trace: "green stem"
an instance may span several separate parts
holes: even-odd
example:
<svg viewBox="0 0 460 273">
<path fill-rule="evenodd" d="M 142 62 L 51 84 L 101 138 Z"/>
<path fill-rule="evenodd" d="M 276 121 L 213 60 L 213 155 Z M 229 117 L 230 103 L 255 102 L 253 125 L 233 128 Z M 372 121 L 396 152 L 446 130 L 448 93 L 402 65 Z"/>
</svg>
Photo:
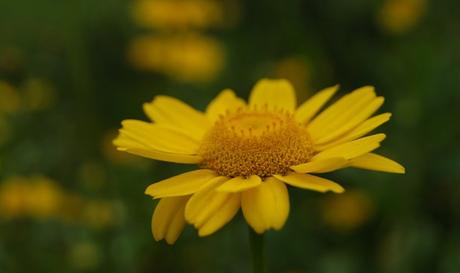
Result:
<svg viewBox="0 0 460 273">
<path fill-rule="evenodd" d="M 265 273 L 264 254 L 264 235 L 258 234 L 250 227 L 249 228 L 249 236 L 251 248 L 253 264 L 253 273 Z"/>
</svg>

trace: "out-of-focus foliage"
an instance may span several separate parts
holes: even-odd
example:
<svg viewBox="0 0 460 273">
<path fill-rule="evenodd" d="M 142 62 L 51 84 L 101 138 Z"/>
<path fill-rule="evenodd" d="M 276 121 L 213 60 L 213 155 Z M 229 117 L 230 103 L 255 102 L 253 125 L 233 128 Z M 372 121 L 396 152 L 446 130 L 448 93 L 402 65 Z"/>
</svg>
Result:
<svg viewBox="0 0 460 273">
<path fill-rule="evenodd" d="M 381 152 L 406 165 L 407 174 L 402 176 L 346 169 L 332 175 L 348 189 L 340 196 L 291 189 L 291 214 L 283 231 L 267 233 L 267 260 L 273 272 L 323 273 L 368 272 L 401 273 L 456 273 L 460 267 L 460 144 L 459 108 L 460 96 L 460 4 L 454 0 L 303 1 L 177 0 L 123 0 L 89 1 L 16 0 L 0 2 L 0 273 L 31 272 L 246 272 L 250 268 L 246 225 L 238 219 L 211 237 L 199 238 L 190 227 L 173 247 L 154 242 L 150 233 L 150 219 L 155 203 L 142 193 L 151 182 L 185 171 L 185 166 L 152 161 L 116 152 L 111 143 L 121 120 L 127 118 L 147 119 L 142 112 L 142 104 L 159 94 L 175 96 L 202 110 L 221 89 L 232 88 L 242 97 L 246 97 L 251 86 L 261 77 L 284 77 L 293 83 L 300 98 L 305 99 L 317 90 L 340 82 L 343 92 L 367 84 L 375 85 L 379 94 L 387 97 L 383 110 L 394 113 L 392 121 L 380 129 L 389 135 Z"/>
</svg>

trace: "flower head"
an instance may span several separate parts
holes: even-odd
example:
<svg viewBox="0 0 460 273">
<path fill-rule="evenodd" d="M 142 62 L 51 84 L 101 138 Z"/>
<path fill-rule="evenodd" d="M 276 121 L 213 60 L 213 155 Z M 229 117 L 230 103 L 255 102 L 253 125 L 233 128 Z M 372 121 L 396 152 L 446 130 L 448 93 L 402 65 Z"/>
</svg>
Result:
<svg viewBox="0 0 460 273">
<path fill-rule="evenodd" d="M 114 142 L 119 150 L 158 160 L 180 163 L 197 164 L 199 168 L 150 185 L 145 192 L 159 201 L 152 218 L 152 229 L 155 240 L 165 239 L 169 243 L 175 243 L 186 223 L 194 225 L 200 236 L 210 235 L 228 223 L 241 208 L 246 221 L 259 234 L 271 229 L 278 230 L 282 228 L 289 214 L 289 197 L 287 185 L 320 192 L 342 193 L 344 189 L 338 184 L 315 174 L 351 167 L 404 174 L 404 168 L 396 162 L 372 152 L 379 147 L 384 138 L 384 134 L 365 135 L 390 119 L 391 114 L 385 113 L 371 117 L 383 103 L 383 98 L 376 95 L 373 87 L 368 86 L 360 88 L 344 96 L 323 111 L 319 112 L 337 90 L 338 86 L 324 89 L 298 107 L 294 89 L 288 81 L 264 79 L 256 84 L 247 103 L 230 90 L 224 90 L 210 103 L 204 114 L 178 100 L 167 96 L 158 96 L 151 102 L 144 105 L 145 112 L 153 122 L 146 122 L 135 120 L 125 120 L 119 136 Z"/>
<path fill-rule="evenodd" d="M 133 9 L 134 18 L 140 25 L 157 29 L 176 29 L 199 28 L 206 28 L 223 24 L 224 11 L 225 9 L 223 5 L 219 1 L 199 0 L 190 1 L 174 0 L 139 0 L 134 2 Z"/>
<path fill-rule="evenodd" d="M 187 34 L 171 36 L 166 35 L 144 36 L 136 38 L 133 42 L 128 53 L 128 57 L 131 63 L 137 68 L 142 70 L 158 72 L 179 81 L 186 82 L 206 82 L 211 81 L 216 78 L 224 67 L 225 59 L 224 49 L 218 41 L 214 39 L 200 34 L 192 33 Z"/>
</svg>

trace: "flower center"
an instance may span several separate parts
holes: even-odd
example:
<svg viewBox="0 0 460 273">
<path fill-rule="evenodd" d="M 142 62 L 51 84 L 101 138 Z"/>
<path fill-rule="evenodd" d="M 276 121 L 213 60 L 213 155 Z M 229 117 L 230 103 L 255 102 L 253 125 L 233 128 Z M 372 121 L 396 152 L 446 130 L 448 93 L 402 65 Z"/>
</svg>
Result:
<svg viewBox="0 0 460 273">
<path fill-rule="evenodd" d="M 199 153 L 203 159 L 200 167 L 214 170 L 220 175 L 231 177 L 257 175 L 261 177 L 267 177 L 276 174 L 286 174 L 291 166 L 307 162 L 313 155 L 314 151 L 312 142 L 306 129 L 293 119 L 292 115 L 286 113 L 264 110 L 244 110 L 240 109 L 234 113 L 228 113 L 219 119 L 204 137 Z"/>
</svg>

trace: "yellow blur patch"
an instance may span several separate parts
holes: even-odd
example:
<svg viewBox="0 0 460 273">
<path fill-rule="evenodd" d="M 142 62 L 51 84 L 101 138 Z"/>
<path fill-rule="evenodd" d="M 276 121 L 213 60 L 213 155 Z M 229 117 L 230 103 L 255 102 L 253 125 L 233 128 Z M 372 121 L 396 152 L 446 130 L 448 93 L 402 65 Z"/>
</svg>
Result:
<svg viewBox="0 0 460 273">
<path fill-rule="evenodd" d="M 350 231 L 358 228 L 367 222 L 372 216 L 374 212 L 374 205 L 371 198 L 364 192 L 360 191 L 349 191 L 345 193 L 331 197 L 326 196 L 321 205 L 321 213 L 324 224 L 330 228 L 339 231 Z"/>
<path fill-rule="evenodd" d="M 377 20 L 381 28 L 385 31 L 392 34 L 399 34 L 407 32 L 416 27 L 422 18 L 425 13 L 425 8 L 426 4 L 425 0 L 386 0 L 377 16 Z"/>
<path fill-rule="evenodd" d="M 16 88 L 9 84 L 9 83 L 2 81 L 0 81 L 0 113 L 8 113 L 8 114 L 17 112 L 20 108 L 21 104 L 21 98 Z"/>
<path fill-rule="evenodd" d="M 149 36 L 139 37 L 132 41 L 128 54 L 128 59 L 137 69 L 156 72 L 167 76 L 175 80 L 185 82 L 208 82 L 214 80 L 220 73 L 223 68 L 225 60 L 224 51 L 220 43 L 215 39 L 198 34 L 180 34 L 182 35 L 164 36 Z"/>
</svg>

